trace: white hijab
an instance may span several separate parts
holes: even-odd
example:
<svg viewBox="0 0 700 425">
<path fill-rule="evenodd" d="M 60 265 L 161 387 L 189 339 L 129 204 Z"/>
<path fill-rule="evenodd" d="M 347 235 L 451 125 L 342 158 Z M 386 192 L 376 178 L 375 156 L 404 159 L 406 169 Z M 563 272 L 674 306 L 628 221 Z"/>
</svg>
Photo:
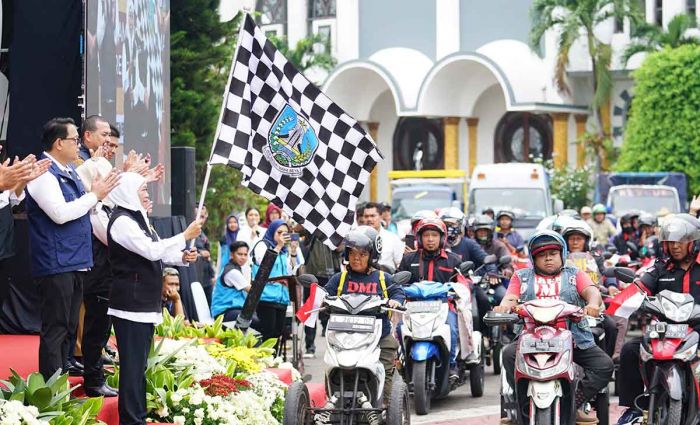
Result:
<svg viewBox="0 0 700 425">
<path fill-rule="evenodd" d="M 91 191 L 92 181 L 99 175 L 104 178 L 111 171 L 112 167 L 108 160 L 102 157 L 93 158 L 83 162 L 76 170 L 80 177 L 87 192 Z M 104 204 L 111 208 L 115 207 L 109 202 L 109 197 L 103 200 Z"/>
<path fill-rule="evenodd" d="M 119 184 L 109 195 L 109 200 L 117 206 L 133 211 L 139 211 L 143 216 L 147 224 L 148 220 L 146 211 L 141 204 L 138 193 L 139 189 L 145 182 L 145 178 L 139 174 L 131 172 L 125 172 L 120 174 L 120 180 Z"/>
</svg>

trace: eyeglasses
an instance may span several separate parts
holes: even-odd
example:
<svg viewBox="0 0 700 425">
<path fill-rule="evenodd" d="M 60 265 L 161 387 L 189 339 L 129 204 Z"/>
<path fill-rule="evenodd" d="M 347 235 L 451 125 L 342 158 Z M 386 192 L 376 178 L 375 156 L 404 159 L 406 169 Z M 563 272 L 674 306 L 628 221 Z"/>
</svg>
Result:
<svg viewBox="0 0 700 425">
<path fill-rule="evenodd" d="M 74 142 L 76 144 L 78 144 L 80 140 L 80 137 L 78 136 L 76 136 L 72 138 L 61 138 L 61 140 L 70 140 Z"/>
</svg>

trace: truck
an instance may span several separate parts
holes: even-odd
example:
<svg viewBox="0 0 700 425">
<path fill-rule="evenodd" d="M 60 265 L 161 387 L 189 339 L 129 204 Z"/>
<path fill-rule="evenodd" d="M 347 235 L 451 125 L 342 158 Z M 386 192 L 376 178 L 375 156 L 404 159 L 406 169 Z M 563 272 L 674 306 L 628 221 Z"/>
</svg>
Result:
<svg viewBox="0 0 700 425">
<path fill-rule="evenodd" d="M 491 208 L 496 213 L 501 210 L 510 210 L 515 216 L 513 227 L 526 239 L 530 236 L 542 219 L 560 211 L 563 207 L 562 202 L 552 198 L 549 186 L 549 179 L 543 166 L 539 164 L 527 163 L 478 164 L 474 169 L 469 184 L 467 211 L 469 215 L 480 215 L 484 209 Z"/>
<path fill-rule="evenodd" d="M 410 231 L 410 218 L 417 212 L 423 210 L 434 210 L 447 207 L 456 206 L 464 211 L 467 189 L 467 173 L 463 170 L 423 170 L 419 171 L 408 170 L 404 171 L 390 171 L 388 175 L 392 210 L 392 221 L 396 222 L 401 238 Z"/>
<path fill-rule="evenodd" d="M 601 203 L 607 207 L 608 212 L 616 216 L 620 216 L 627 212 L 634 211 L 648 213 L 654 215 L 661 215 L 665 213 L 677 213 L 687 211 L 688 189 L 688 179 L 686 174 L 681 172 L 619 172 L 615 173 L 599 173 L 594 196 L 594 203 Z"/>
</svg>

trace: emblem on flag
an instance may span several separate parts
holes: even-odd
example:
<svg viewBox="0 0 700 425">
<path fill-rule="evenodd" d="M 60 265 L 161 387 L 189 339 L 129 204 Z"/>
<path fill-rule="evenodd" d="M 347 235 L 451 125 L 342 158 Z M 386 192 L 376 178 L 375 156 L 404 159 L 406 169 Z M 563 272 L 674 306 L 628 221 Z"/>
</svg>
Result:
<svg viewBox="0 0 700 425">
<path fill-rule="evenodd" d="M 308 119 L 295 111 L 290 105 L 286 104 L 274 120 L 272 128 L 268 136 L 268 145 L 263 148 L 263 153 L 270 163 L 278 170 L 294 177 L 301 177 L 304 167 L 310 163 L 318 146 L 318 140 L 313 129 L 309 124 Z"/>
</svg>

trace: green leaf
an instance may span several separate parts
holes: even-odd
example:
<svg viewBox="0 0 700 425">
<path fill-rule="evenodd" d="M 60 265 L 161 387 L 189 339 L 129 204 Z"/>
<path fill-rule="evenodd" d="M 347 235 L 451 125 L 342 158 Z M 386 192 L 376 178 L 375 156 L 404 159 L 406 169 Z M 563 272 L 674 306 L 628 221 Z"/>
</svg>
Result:
<svg viewBox="0 0 700 425">
<path fill-rule="evenodd" d="M 31 397 L 27 400 L 29 404 L 36 406 L 39 411 L 43 411 L 50 407 L 52 399 L 52 393 L 50 388 L 46 387 L 35 389 L 37 390 L 32 393 Z"/>
</svg>

